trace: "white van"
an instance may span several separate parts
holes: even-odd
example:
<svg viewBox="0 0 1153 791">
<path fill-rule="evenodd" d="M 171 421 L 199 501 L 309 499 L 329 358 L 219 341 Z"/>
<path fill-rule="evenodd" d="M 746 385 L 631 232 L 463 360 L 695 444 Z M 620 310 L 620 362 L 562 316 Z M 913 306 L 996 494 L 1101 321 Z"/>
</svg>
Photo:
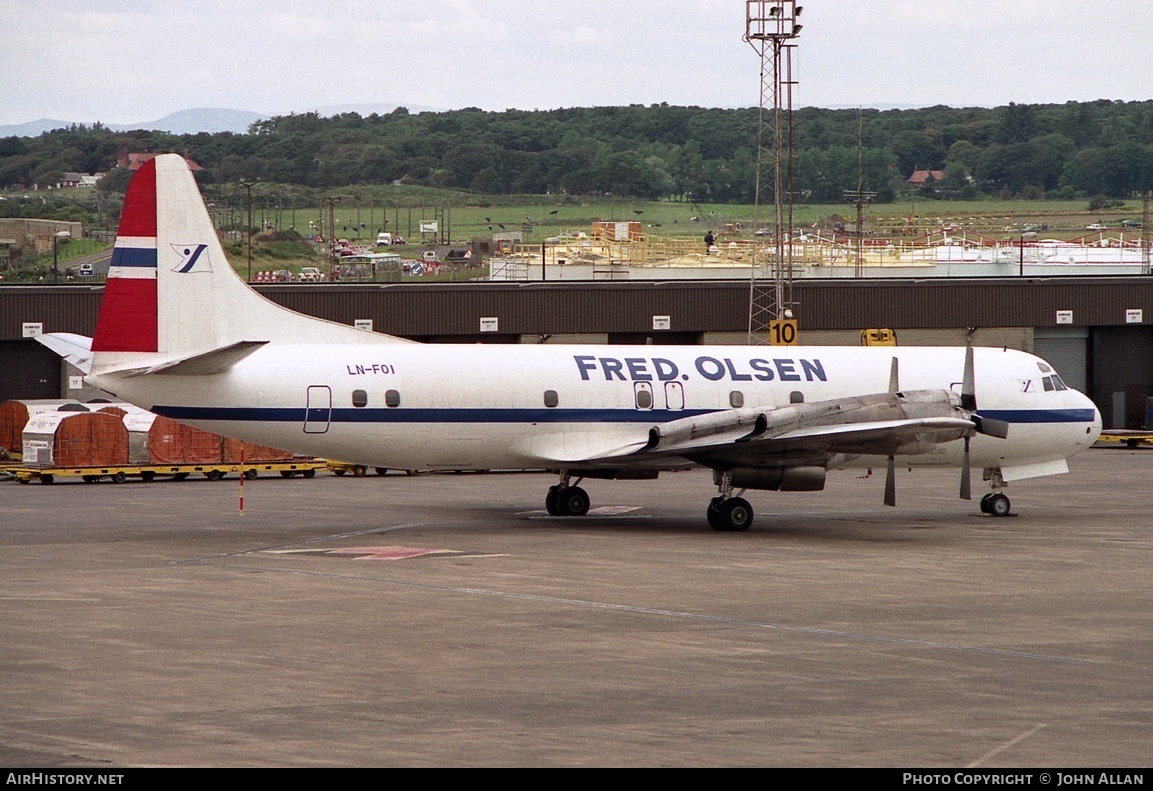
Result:
<svg viewBox="0 0 1153 791">
<path fill-rule="evenodd" d="M 377 234 L 376 242 L 376 246 L 392 246 L 392 235 L 388 232 L 381 232 Z"/>
</svg>

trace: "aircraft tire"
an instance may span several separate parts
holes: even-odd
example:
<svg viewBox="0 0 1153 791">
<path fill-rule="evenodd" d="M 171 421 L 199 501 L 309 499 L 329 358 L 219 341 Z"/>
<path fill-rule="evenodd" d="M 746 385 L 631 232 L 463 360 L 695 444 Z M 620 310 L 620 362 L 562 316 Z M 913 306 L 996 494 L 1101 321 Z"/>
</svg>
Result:
<svg viewBox="0 0 1153 791">
<path fill-rule="evenodd" d="M 715 507 L 711 506 L 709 510 L 716 514 L 709 522 L 716 530 L 726 532 L 741 532 L 749 529 L 753 520 L 753 510 L 750 504 L 742 498 L 735 497 L 724 500 Z"/>
<path fill-rule="evenodd" d="M 980 507 L 980 512 L 988 514 L 990 513 L 989 508 L 989 501 L 992 497 L 994 493 L 990 492 L 981 497 L 979 508 Z"/>
<path fill-rule="evenodd" d="M 715 530 L 722 530 L 719 520 L 718 511 L 720 504 L 724 502 L 720 496 L 712 498 L 706 510 L 706 516 L 709 526 Z"/>
<path fill-rule="evenodd" d="M 587 493 L 582 487 L 570 486 L 560 491 L 557 496 L 558 510 L 562 516 L 585 516 L 590 508 L 590 499 Z"/>
<path fill-rule="evenodd" d="M 545 500 L 546 510 L 550 516 L 560 516 L 559 503 L 560 484 L 549 487 Z"/>
<path fill-rule="evenodd" d="M 1001 493 L 994 493 L 990 498 L 988 504 L 988 512 L 995 517 L 1002 517 L 1010 515 L 1011 505 L 1009 498 L 1005 495 Z"/>
</svg>

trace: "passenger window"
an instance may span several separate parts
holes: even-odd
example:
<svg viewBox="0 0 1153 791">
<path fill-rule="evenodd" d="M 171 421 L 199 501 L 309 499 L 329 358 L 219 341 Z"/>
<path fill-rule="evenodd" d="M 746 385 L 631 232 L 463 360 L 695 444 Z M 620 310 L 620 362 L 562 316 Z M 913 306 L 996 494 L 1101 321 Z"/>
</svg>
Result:
<svg viewBox="0 0 1153 791">
<path fill-rule="evenodd" d="M 546 390 L 544 393 L 544 405 L 549 408 L 554 408 L 558 406 L 559 400 L 557 392 L 554 390 Z"/>
<path fill-rule="evenodd" d="M 387 390 L 385 396 L 386 407 L 395 408 L 400 406 L 400 393 L 396 390 Z"/>
<path fill-rule="evenodd" d="M 354 407 L 361 408 L 366 406 L 368 402 L 367 392 L 364 390 L 354 390 L 352 394 L 352 404 Z"/>
<path fill-rule="evenodd" d="M 740 408 L 744 406 L 744 397 L 742 391 L 731 391 L 729 399 L 731 408 Z"/>
<path fill-rule="evenodd" d="M 646 382 L 634 382 L 635 398 L 635 405 L 637 409 L 648 410 L 653 408 L 653 392 L 650 384 Z"/>
</svg>

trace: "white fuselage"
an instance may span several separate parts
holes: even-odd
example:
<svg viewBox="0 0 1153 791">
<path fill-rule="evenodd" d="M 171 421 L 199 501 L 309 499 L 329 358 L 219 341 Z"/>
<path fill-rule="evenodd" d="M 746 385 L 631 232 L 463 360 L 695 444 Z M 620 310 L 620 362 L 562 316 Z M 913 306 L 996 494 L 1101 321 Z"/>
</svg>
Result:
<svg viewBox="0 0 1153 791">
<path fill-rule="evenodd" d="M 887 392 L 893 357 L 899 360 L 899 389 L 962 392 L 964 348 L 928 348 L 631 346 L 350 344 L 309 344 L 272 342 L 220 374 L 208 376 L 157 375 L 130 377 L 108 374 L 92 377 L 96 384 L 148 409 L 208 430 L 300 453 L 380 467 L 415 469 L 519 469 L 556 468 L 598 458 L 643 440 L 652 426 L 692 415 L 740 407 L 767 408 Z M 1092 445 L 1100 431 L 1100 417 L 1091 400 L 1073 389 L 1047 389 L 1052 372 L 1039 358 L 1015 350 L 976 348 L 974 364 L 978 412 L 1011 424 L 1007 439 L 976 435 L 971 443 L 972 465 L 987 468 L 1022 466 L 1064 459 Z M 962 441 L 942 443 L 928 453 L 900 458 L 901 465 L 960 465 Z M 877 456 L 838 459 L 832 466 L 875 466 Z"/>
</svg>

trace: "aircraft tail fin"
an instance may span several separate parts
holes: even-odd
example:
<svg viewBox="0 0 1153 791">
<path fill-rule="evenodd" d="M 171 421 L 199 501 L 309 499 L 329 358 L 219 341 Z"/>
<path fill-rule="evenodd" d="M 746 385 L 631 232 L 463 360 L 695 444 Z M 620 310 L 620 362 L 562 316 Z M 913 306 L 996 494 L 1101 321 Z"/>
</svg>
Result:
<svg viewBox="0 0 1153 791">
<path fill-rule="evenodd" d="M 257 345 L 270 342 L 327 343 L 381 342 L 381 335 L 296 313 L 261 297 L 238 276 L 228 262 L 186 160 L 180 155 L 165 153 L 142 165 L 130 182 L 92 345 L 94 372 L 163 367 L 166 362 L 187 359 L 240 344 Z"/>
</svg>

